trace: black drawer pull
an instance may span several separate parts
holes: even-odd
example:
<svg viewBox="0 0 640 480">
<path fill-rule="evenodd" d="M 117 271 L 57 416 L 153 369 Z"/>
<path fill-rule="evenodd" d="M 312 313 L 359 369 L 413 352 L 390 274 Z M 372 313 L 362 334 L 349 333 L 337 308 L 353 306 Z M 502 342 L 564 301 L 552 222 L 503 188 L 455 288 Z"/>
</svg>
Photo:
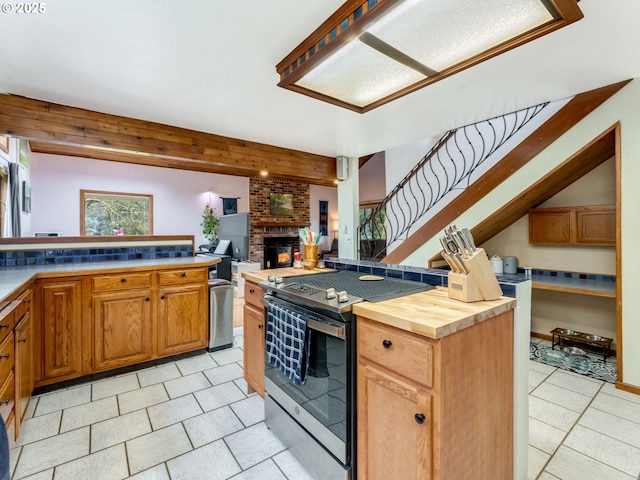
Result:
<svg viewBox="0 0 640 480">
<path fill-rule="evenodd" d="M 9 359 L 10 355 L 11 354 L 7 353 L 3 355 L 0 355 L 0 359 Z"/>
<path fill-rule="evenodd" d="M 385 349 L 389 349 L 391 347 L 392 343 L 390 340 L 384 339 L 386 340 L 383 340 L 382 344 Z"/>
<path fill-rule="evenodd" d="M 261 325 L 260 323 L 258 326 L 259 329 L 262 329 L 263 327 L 262 323 Z"/>
<path fill-rule="evenodd" d="M 255 293 L 255 290 L 252 288 L 250 288 L 249 291 L 251 294 Z"/>
<path fill-rule="evenodd" d="M 422 424 L 426 418 L 424 414 L 418 413 L 416 414 L 415 415 L 415 420 L 418 424 Z"/>
<path fill-rule="evenodd" d="M 31 299 L 29 298 L 22 300 L 24 303 L 30 303 L 31 301 Z"/>
<path fill-rule="evenodd" d="M 17 341 L 20 343 L 25 343 L 27 342 L 27 338 L 25 337 L 26 338 L 22 338 Z"/>
<path fill-rule="evenodd" d="M 0 324 L 0 328 L 4 328 L 8 329 L 10 326 L 9 324 L 3 325 L 5 324 Z"/>
<path fill-rule="evenodd" d="M 8 400 L 0 401 L 0 405 L 9 405 L 10 403 L 10 399 L 6 399 Z"/>
<path fill-rule="evenodd" d="M 186 277 L 186 273 L 184 271 L 181 275 L 181 277 Z"/>
<path fill-rule="evenodd" d="M 121 281 L 123 283 L 127 282 L 126 281 L 126 278 L 121 278 L 120 282 Z"/>
</svg>

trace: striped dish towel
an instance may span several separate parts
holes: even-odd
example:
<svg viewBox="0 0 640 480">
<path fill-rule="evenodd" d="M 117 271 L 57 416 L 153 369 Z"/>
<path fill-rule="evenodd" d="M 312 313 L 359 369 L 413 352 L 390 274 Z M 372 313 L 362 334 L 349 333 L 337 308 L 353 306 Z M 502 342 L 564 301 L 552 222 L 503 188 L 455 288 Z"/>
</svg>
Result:
<svg viewBox="0 0 640 480">
<path fill-rule="evenodd" d="M 281 306 L 269 303 L 267 310 L 266 353 L 267 362 L 277 368 L 297 386 L 304 385 L 308 368 L 309 352 L 309 337 L 306 333 L 307 318 L 304 314 L 296 312 Z"/>
</svg>

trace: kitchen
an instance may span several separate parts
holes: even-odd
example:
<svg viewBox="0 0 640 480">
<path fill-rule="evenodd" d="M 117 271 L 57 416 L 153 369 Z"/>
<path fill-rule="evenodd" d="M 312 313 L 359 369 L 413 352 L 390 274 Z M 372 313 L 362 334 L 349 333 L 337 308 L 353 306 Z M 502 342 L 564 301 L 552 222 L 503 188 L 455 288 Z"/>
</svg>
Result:
<svg viewBox="0 0 640 480">
<path fill-rule="evenodd" d="M 632 83 L 619 95 L 607 104 L 575 131 L 554 146 L 551 152 L 544 152 L 534 170 L 544 170 L 543 165 L 553 165 L 567 157 L 566 152 L 572 152 L 580 148 L 618 120 L 622 121 L 625 132 L 622 136 L 623 148 L 626 158 L 631 158 L 637 148 L 632 140 L 634 131 L 637 131 L 637 120 L 633 112 L 637 101 L 637 87 Z M 463 225 L 474 225 L 474 217 L 483 218 L 498 207 L 506 200 L 518 194 L 517 186 L 511 184 L 503 186 L 489 199 L 480 203 L 475 210 L 457 222 Z M 629 339 L 625 345 L 625 383 L 638 386 L 637 374 L 634 370 L 634 358 L 637 358 L 637 348 Z M 623 202 L 633 203 L 635 195 L 632 187 L 625 188 L 626 183 L 634 176 L 634 164 L 624 163 L 625 175 L 621 182 Z M 623 218 L 622 241 L 632 242 L 635 227 L 628 210 L 623 210 Z M 633 293 L 628 293 L 623 308 L 625 318 L 633 318 L 636 307 Z M 636 273 L 632 270 L 625 271 L 626 289 L 630 290 L 635 283 L 634 278 Z M 625 338 L 634 338 L 635 326 L 631 321 L 624 323 Z M 196 218 L 199 214 L 201 203 L 196 207 L 184 211 L 192 211 Z M 633 265 L 633 259 L 629 257 L 627 262 L 622 261 L 623 265 Z M 36 200 L 37 191 L 34 184 L 34 204 Z M 506 254 L 500 249 L 495 249 L 499 254 Z M 75 223 L 76 215 L 69 215 Z M 123 187 L 117 191 L 130 191 Z M 71 205 L 78 204 L 75 197 Z M 237 196 L 248 198 L 240 192 Z M 202 191 L 208 190 L 208 184 Z M 47 227 L 47 231 L 55 227 Z"/>
</svg>

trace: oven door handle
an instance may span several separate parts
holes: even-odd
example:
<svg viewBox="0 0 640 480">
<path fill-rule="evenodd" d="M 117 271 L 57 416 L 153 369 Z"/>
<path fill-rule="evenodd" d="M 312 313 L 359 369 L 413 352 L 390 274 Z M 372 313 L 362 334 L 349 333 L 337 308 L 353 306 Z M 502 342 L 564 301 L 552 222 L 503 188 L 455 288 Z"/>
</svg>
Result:
<svg viewBox="0 0 640 480">
<path fill-rule="evenodd" d="M 319 321 L 312 318 L 307 318 L 307 328 L 318 331 L 334 337 L 344 339 L 345 337 L 344 326 L 340 325 L 331 324 Z M 260 297 L 260 302 L 266 307 L 268 307 L 270 302 L 265 297 Z"/>
<path fill-rule="evenodd" d="M 324 333 L 333 337 L 344 339 L 345 337 L 344 331 L 344 327 L 331 324 L 324 323 L 316 320 L 310 317 L 307 321 L 307 326 L 309 329 L 318 331 Z"/>
</svg>

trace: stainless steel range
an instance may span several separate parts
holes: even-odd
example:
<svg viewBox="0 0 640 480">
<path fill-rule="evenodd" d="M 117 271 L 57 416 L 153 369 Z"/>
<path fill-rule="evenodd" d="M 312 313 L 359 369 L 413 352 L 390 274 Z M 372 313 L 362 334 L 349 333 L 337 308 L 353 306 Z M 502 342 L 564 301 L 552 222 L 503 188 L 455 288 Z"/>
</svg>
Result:
<svg viewBox="0 0 640 480">
<path fill-rule="evenodd" d="M 369 275 L 348 271 L 332 271 L 310 275 L 303 275 L 281 279 L 274 277 L 259 284 L 265 292 L 263 302 L 267 309 L 267 354 L 265 360 L 265 423 L 316 480 L 356 479 L 355 453 L 356 425 L 356 370 L 355 357 L 356 341 L 352 310 L 353 304 L 364 301 L 378 301 L 427 290 L 434 287 L 423 283 Z M 274 326 L 282 312 L 304 319 L 306 324 L 305 348 L 308 349 L 306 375 L 303 383 L 292 379 L 277 367 L 270 349 L 277 331 Z"/>
</svg>

